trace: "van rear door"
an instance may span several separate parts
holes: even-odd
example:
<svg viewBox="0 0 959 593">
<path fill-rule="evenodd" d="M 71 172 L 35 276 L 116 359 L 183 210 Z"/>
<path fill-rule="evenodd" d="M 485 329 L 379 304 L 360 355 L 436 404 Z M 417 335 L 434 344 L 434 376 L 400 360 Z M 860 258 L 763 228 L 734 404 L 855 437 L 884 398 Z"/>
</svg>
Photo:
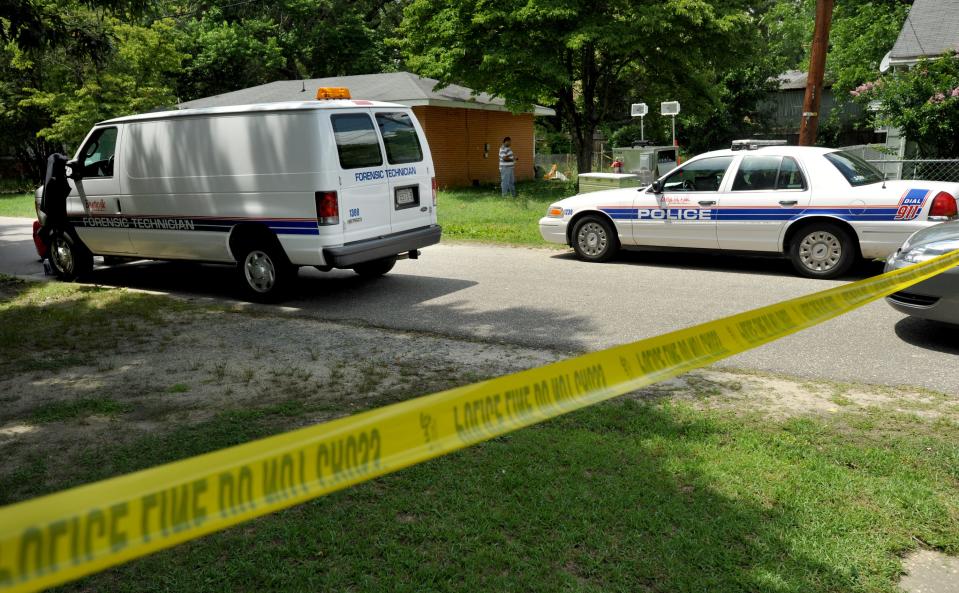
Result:
<svg viewBox="0 0 959 593">
<path fill-rule="evenodd" d="M 433 220 L 432 177 L 431 164 L 421 130 L 409 112 L 400 110 L 376 110 L 374 114 L 386 154 L 386 173 L 389 185 L 389 202 L 392 232 L 396 233 L 430 225 Z"/>
<path fill-rule="evenodd" d="M 329 116 L 338 155 L 339 174 L 339 210 L 344 232 L 343 243 L 348 243 L 388 235 L 391 231 L 389 186 L 385 170 L 381 146 L 372 115 L 369 109 L 337 110 Z M 324 191 L 333 188 L 317 188 Z"/>
</svg>

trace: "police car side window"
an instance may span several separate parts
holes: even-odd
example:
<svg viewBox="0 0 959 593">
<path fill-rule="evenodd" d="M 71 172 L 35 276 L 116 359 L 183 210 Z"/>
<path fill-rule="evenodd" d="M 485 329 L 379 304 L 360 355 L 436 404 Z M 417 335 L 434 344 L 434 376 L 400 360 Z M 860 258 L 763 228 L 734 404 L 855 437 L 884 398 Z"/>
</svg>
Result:
<svg viewBox="0 0 959 593">
<path fill-rule="evenodd" d="M 782 189 L 791 190 L 806 190 L 806 183 L 803 174 L 795 159 L 791 157 L 784 157 L 779 171 L 776 188 L 782 190 Z"/>
<path fill-rule="evenodd" d="M 724 176 L 733 158 L 732 156 L 706 158 L 688 163 L 665 178 L 663 184 L 665 192 L 693 191 L 704 192 L 718 191 Z"/>
<path fill-rule="evenodd" d="M 331 116 L 331 121 L 340 162 L 342 169 L 350 169 L 372 167 L 382 165 L 383 161 L 379 143 L 372 119 L 369 115 L 361 113 L 337 114 Z"/>
<path fill-rule="evenodd" d="M 376 119 L 383 138 L 389 164 L 404 164 L 422 161 L 423 155 L 416 130 L 408 114 L 400 112 L 398 113 L 376 113 Z"/>
<path fill-rule="evenodd" d="M 740 165 L 733 183 L 732 191 L 767 191 L 776 189 L 777 181 L 782 157 L 756 155 L 754 156 L 745 156 Z"/>
<path fill-rule="evenodd" d="M 81 153 L 83 164 L 83 178 L 113 177 L 114 159 L 117 136 L 117 128 L 112 127 L 99 129 L 90 138 Z"/>
</svg>

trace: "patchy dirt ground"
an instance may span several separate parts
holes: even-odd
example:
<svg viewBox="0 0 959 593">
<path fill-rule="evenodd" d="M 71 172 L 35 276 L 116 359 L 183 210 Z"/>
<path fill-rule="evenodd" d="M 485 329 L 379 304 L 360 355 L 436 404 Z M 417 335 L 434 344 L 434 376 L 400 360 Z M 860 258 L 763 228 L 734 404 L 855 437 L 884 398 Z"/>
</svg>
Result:
<svg viewBox="0 0 959 593">
<path fill-rule="evenodd" d="M 51 450 L 68 451 L 79 442 L 122 442 L 173 426 L 200 422 L 221 411 L 293 403 L 299 406 L 291 427 L 315 423 L 361 410 L 557 360 L 563 353 L 353 326 L 258 312 L 196 308 L 161 312 L 158 321 L 130 329 L 101 349 L 94 333 L 85 338 L 90 347 L 74 353 L 80 365 L 11 373 L 0 381 L 0 475 L 12 459 Z M 877 407 L 927 418 L 959 419 L 959 400 L 931 392 L 845 384 L 817 383 L 741 371 L 708 369 L 641 390 L 628 397 L 680 399 L 702 409 L 720 409 L 767 416 L 773 419 Z M 70 455 L 58 456 L 68 464 Z"/>
</svg>

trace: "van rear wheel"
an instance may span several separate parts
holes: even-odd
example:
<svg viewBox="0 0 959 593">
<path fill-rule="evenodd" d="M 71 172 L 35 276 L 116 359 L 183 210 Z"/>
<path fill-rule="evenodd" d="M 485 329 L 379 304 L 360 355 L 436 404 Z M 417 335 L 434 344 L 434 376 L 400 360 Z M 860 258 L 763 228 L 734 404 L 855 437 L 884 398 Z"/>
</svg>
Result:
<svg viewBox="0 0 959 593">
<path fill-rule="evenodd" d="M 265 244 L 249 244 L 240 249 L 237 269 L 239 280 L 245 296 L 248 300 L 267 303 L 279 301 L 287 294 L 296 277 L 297 268 L 291 264 L 278 246 Z"/>
<path fill-rule="evenodd" d="M 358 264 L 353 268 L 356 273 L 363 277 L 367 277 L 371 278 L 383 276 L 392 270 L 396 262 L 396 255 L 388 257 Z"/>
<path fill-rule="evenodd" d="M 77 238 L 68 231 L 60 229 L 53 232 L 50 243 L 49 257 L 51 266 L 57 278 L 63 281 L 71 282 L 92 272 L 93 266 L 93 255 Z"/>
</svg>

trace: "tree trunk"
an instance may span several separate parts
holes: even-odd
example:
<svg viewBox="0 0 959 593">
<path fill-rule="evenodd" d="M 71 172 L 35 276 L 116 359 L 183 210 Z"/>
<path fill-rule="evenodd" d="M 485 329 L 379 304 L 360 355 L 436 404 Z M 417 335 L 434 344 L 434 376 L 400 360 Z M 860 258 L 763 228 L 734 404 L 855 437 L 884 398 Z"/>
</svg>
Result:
<svg viewBox="0 0 959 593">
<path fill-rule="evenodd" d="M 573 134 L 573 146 L 576 154 L 578 173 L 584 173 L 591 172 L 592 168 L 593 148 L 593 135 L 595 128 L 589 125 L 585 125 L 578 133 Z"/>
</svg>

